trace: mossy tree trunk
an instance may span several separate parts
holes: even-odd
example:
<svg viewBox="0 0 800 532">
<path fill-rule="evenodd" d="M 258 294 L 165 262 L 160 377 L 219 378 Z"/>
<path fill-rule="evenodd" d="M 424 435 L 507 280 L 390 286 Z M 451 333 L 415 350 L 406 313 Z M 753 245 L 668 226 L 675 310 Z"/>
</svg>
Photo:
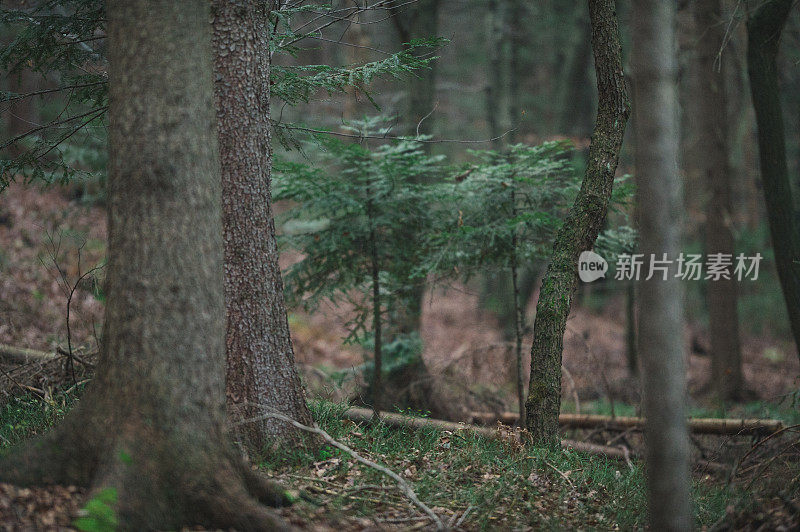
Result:
<svg viewBox="0 0 800 532">
<path fill-rule="evenodd" d="M 94 489 L 115 488 L 119 499 L 115 506 L 121 528 L 130 530 L 175 529 L 194 524 L 244 530 L 280 528 L 284 525 L 258 502 L 282 503 L 282 492 L 259 477 L 242 462 L 226 435 L 223 268 L 221 192 L 214 109 L 211 44 L 208 4 L 202 1 L 160 2 L 110 0 L 107 4 L 110 96 L 108 205 L 109 229 L 106 314 L 101 355 L 95 379 L 77 408 L 50 432 L 0 458 L 0 479 L 17 484 L 74 484 Z"/>
<path fill-rule="evenodd" d="M 800 357 L 800 233 L 796 221 L 787 165 L 785 135 L 776 59 L 779 47 L 781 34 L 793 4 L 793 0 L 766 0 L 751 14 L 747 23 L 748 37 L 748 49 L 747 54 L 751 93 L 756 116 L 761 173 L 768 218 L 776 265 L 782 288 L 792 332 Z"/>
<path fill-rule="evenodd" d="M 674 260 L 680 252 L 681 224 L 683 212 L 681 201 L 681 180 L 678 168 L 679 141 L 676 50 L 675 41 L 676 3 L 659 0 L 637 0 L 633 7 L 633 48 L 632 63 L 635 79 L 635 168 L 639 222 L 639 252 L 644 254 L 646 265 L 651 257 L 661 258 L 663 254 Z M 654 530 L 691 530 L 689 444 L 686 418 L 686 397 L 683 331 L 683 306 L 681 281 L 671 274 L 665 279 L 657 275 L 639 282 L 638 351 L 641 362 L 644 406 L 648 503 L 650 524 Z"/>
<path fill-rule="evenodd" d="M 573 206 L 555 240 L 552 258 L 542 282 L 534 326 L 530 383 L 526 404 L 527 426 L 536 445 L 558 446 L 558 420 L 561 398 L 561 367 L 564 333 L 573 297 L 578 284 L 577 263 L 580 252 L 591 249 L 604 223 L 607 213 L 624 132 L 630 108 L 622 66 L 618 25 L 614 0 L 589 0 L 592 42 L 599 100 L 597 119 L 594 127 L 584 179 Z"/>
<path fill-rule="evenodd" d="M 222 177 L 223 232 L 226 312 L 227 394 L 229 412 L 233 418 L 244 416 L 251 418 L 262 412 L 254 405 L 266 405 L 304 424 L 311 424 L 311 418 L 297 372 L 287 319 L 271 203 L 270 95 L 269 80 L 269 7 L 267 2 L 248 0 L 241 2 L 214 0 L 212 6 L 215 91 Z M 257 451 L 263 450 L 272 440 L 300 440 L 300 431 L 281 421 L 269 419 L 242 427 L 238 435 L 246 445 Z"/>
<path fill-rule="evenodd" d="M 696 66 L 699 79 L 694 92 L 698 113 L 694 118 L 697 135 L 695 160 L 708 192 L 705 226 L 705 252 L 707 256 L 719 253 L 734 255 L 733 218 L 731 191 L 732 174 L 728 160 L 727 100 L 725 62 L 718 54 L 723 43 L 725 27 L 722 17 L 720 0 L 696 0 L 692 5 L 696 29 Z M 707 282 L 706 301 L 709 315 L 712 367 L 712 384 L 718 398 L 723 401 L 737 400 L 742 395 L 742 369 L 737 307 L 738 293 L 736 277 Z"/>
</svg>

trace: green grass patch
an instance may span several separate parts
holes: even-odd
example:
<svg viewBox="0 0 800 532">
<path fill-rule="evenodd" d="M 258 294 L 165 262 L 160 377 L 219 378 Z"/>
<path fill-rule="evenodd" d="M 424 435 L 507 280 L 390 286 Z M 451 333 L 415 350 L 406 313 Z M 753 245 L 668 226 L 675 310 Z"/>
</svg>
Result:
<svg viewBox="0 0 800 532">
<path fill-rule="evenodd" d="M 646 525 L 645 480 L 641 465 L 635 462 L 633 470 L 618 461 L 570 450 L 529 449 L 512 441 L 488 439 L 466 431 L 454 433 L 432 429 L 400 429 L 380 424 L 355 424 L 340 417 L 346 406 L 319 401 L 311 404 L 316 422 L 334 438 L 348 445 L 361 455 L 390 468 L 410 481 L 420 499 L 430 506 L 456 513 L 472 508 L 464 524 L 472 528 L 489 529 L 528 525 L 537 529 L 592 528 L 640 528 Z M 394 482 L 376 470 L 357 464 L 348 454 L 326 444 L 310 453 L 298 448 L 275 450 L 261 466 L 299 491 L 310 516 L 322 505 L 329 515 L 356 515 L 370 518 L 405 507 L 413 513 L 407 500 L 393 488 Z M 693 487 L 697 527 L 712 524 L 722 516 L 734 493 L 708 481 L 697 481 Z M 385 486 L 377 490 L 358 486 Z"/>
<path fill-rule="evenodd" d="M 61 391 L 55 391 L 52 395 L 45 399 L 33 394 L 12 397 L 4 404 L 0 405 L 0 450 L 8 448 L 35 435 L 45 432 L 66 414 L 77 402 L 85 385 L 80 385 L 67 395 Z"/>
</svg>

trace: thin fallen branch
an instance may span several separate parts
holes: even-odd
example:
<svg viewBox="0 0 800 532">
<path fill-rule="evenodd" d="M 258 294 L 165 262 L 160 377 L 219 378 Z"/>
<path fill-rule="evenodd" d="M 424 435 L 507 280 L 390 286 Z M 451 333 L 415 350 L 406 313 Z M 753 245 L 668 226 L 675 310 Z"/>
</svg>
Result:
<svg viewBox="0 0 800 532">
<path fill-rule="evenodd" d="M 59 358 L 57 354 L 31 349 L 18 347 L 6 344 L 0 344 L 0 359 L 22 364 L 26 364 L 34 362 L 48 362 Z"/>
<path fill-rule="evenodd" d="M 785 429 L 782 421 L 774 419 L 694 418 L 688 420 L 690 430 L 695 433 L 704 434 L 731 435 L 769 434 Z M 565 428 L 578 428 L 583 429 L 602 428 L 610 430 L 619 430 L 640 429 L 644 427 L 645 418 L 637 417 L 618 417 L 584 414 L 560 414 L 558 423 Z M 473 422 L 488 424 L 499 422 L 510 425 L 516 423 L 518 416 L 515 412 L 504 412 L 500 414 L 474 412 L 469 415 Z"/>
<path fill-rule="evenodd" d="M 419 499 L 410 485 L 400 476 L 389 469 L 363 457 L 346 445 L 334 439 L 326 432 L 317 426 L 311 427 L 300 423 L 285 415 L 271 411 L 256 417 L 243 420 L 235 423 L 236 426 L 261 421 L 270 418 L 279 419 L 292 425 L 297 428 L 320 436 L 329 444 L 347 453 L 360 463 L 377 470 L 383 473 L 396 481 L 399 489 L 434 522 L 437 530 L 444 530 L 445 526 L 439 517 L 425 504 Z M 261 404 L 259 408 L 266 409 Z"/>
<path fill-rule="evenodd" d="M 568 483 L 574 491 L 575 487 L 571 480 L 566 474 L 557 468 L 557 467 L 547 460 L 544 460 L 545 465 L 546 465 L 552 469 Z"/>
</svg>

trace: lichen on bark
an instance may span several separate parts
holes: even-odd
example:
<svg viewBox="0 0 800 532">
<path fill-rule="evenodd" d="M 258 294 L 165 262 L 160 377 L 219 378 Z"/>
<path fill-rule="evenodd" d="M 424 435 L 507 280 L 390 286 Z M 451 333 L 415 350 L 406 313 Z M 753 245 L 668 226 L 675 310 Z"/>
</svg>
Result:
<svg viewBox="0 0 800 532">
<path fill-rule="evenodd" d="M 561 364 L 564 333 L 573 297 L 577 287 L 577 260 L 581 252 L 592 248 L 606 217 L 624 132 L 630 110 L 630 106 L 622 66 L 618 25 L 614 0 L 589 0 L 592 43 L 599 99 L 597 119 L 594 127 L 584 179 L 573 206 L 555 239 L 552 258 L 542 282 L 534 326 L 529 391 L 526 403 L 527 428 L 535 445 L 558 446 L 558 421 L 561 397 Z"/>
</svg>

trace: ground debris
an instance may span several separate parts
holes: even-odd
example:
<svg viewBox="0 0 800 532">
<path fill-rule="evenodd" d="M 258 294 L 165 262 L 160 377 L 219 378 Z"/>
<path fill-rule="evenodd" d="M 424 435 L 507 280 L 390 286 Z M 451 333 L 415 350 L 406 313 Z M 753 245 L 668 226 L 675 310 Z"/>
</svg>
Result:
<svg viewBox="0 0 800 532">
<path fill-rule="evenodd" d="M 76 518 L 84 498 L 84 491 L 74 486 L 53 486 L 30 488 L 20 488 L 10 484 L 0 483 L 0 531 L 6 532 L 15 531 L 55 531 L 72 530 L 71 523 Z"/>
</svg>

